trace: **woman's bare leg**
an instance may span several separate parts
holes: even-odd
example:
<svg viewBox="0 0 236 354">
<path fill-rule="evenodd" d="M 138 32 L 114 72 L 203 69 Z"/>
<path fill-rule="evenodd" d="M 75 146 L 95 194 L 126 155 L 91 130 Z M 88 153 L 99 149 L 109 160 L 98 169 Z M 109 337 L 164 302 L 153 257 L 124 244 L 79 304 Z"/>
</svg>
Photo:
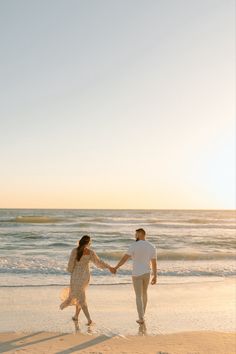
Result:
<svg viewBox="0 0 236 354">
<path fill-rule="evenodd" d="M 79 316 L 81 309 L 81 307 L 77 305 L 76 306 L 76 312 L 77 318 Z"/>
<path fill-rule="evenodd" d="M 79 302 L 83 312 L 86 317 L 88 321 L 87 325 L 91 325 L 92 323 L 92 322 L 89 311 L 87 305 L 86 301 L 85 288 L 81 290 L 80 291 L 79 298 Z"/>
<path fill-rule="evenodd" d="M 81 305 L 83 311 L 85 316 L 86 316 L 86 317 L 88 321 L 87 325 L 91 325 L 92 323 L 92 322 L 89 312 L 88 308 L 86 303 L 82 304 L 84 305 Z"/>
<path fill-rule="evenodd" d="M 71 318 L 75 321 L 78 321 L 78 319 L 81 309 L 80 305 L 76 305 L 76 310 L 75 315 Z"/>
</svg>

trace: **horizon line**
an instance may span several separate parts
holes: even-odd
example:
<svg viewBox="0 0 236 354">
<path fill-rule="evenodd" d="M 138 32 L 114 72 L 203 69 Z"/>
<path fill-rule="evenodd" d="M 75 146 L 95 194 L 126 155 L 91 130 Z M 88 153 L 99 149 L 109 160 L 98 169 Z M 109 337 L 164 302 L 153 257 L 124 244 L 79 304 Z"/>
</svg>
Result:
<svg viewBox="0 0 236 354">
<path fill-rule="evenodd" d="M 236 207 L 235 209 L 221 209 L 215 208 L 217 209 L 208 208 L 210 209 L 198 208 L 197 209 L 191 208 L 142 208 L 49 208 L 44 207 L 38 208 L 34 208 L 36 207 L 30 208 L 31 207 L 16 208 L 10 207 L 12 208 L 4 208 L 0 207 L 0 210 L 104 210 L 102 211 L 109 210 L 121 210 L 134 211 L 138 210 L 161 211 L 236 211 Z"/>
</svg>

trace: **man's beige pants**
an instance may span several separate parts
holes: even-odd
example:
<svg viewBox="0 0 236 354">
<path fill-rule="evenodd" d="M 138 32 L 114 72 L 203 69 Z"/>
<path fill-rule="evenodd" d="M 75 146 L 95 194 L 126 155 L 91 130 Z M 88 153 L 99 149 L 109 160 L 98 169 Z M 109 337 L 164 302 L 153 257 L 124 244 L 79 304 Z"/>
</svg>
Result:
<svg viewBox="0 0 236 354">
<path fill-rule="evenodd" d="M 150 273 L 148 273 L 138 276 L 134 276 L 132 277 L 134 290 L 135 290 L 136 297 L 136 301 L 137 309 L 140 321 L 141 320 L 143 320 L 147 304 L 147 291 L 149 283 L 150 277 Z"/>
</svg>

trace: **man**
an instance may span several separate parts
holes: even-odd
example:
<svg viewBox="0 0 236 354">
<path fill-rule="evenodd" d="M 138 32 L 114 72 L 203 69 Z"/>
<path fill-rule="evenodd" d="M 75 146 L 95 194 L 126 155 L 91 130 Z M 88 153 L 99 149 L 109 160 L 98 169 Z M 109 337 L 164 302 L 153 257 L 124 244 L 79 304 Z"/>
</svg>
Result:
<svg viewBox="0 0 236 354">
<path fill-rule="evenodd" d="M 132 275 L 133 285 L 136 296 L 136 302 L 139 319 L 136 321 L 139 325 L 144 324 L 144 316 L 147 304 L 147 291 L 149 283 L 150 277 L 150 261 L 152 265 L 153 276 L 151 282 L 152 285 L 156 284 L 157 278 L 157 271 L 156 250 L 154 246 L 146 240 L 146 235 L 145 231 L 141 228 L 137 230 L 135 236 L 137 241 L 131 244 L 127 252 L 118 263 L 115 268 L 116 270 L 122 266 L 130 257 L 133 261 L 133 268 Z"/>
</svg>

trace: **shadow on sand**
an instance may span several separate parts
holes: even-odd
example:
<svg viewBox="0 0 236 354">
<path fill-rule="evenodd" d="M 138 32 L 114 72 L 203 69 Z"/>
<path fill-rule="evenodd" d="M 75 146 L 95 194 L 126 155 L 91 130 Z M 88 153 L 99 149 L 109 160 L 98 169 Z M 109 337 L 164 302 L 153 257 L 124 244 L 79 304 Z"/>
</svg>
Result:
<svg viewBox="0 0 236 354">
<path fill-rule="evenodd" d="M 86 349 L 90 347 L 101 343 L 105 341 L 110 339 L 112 337 L 104 336 L 106 335 L 101 335 L 97 337 L 85 342 L 72 347 L 61 351 L 59 352 L 54 353 L 57 354 L 67 354 L 79 351 L 80 350 Z"/>
<path fill-rule="evenodd" d="M 22 337 L 15 338 L 14 340 L 9 341 L 0 343 L 0 353 L 3 353 L 12 350 L 12 351 L 36 344 L 43 342 L 60 337 L 65 336 L 65 334 L 61 334 L 50 336 L 49 337 L 36 340 L 35 340 L 24 343 L 20 343 L 20 342 L 26 340 L 24 339 L 29 339 L 40 334 L 45 333 L 41 331 L 42 332 L 38 332 Z"/>
<path fill-rule="evenodd" d="M 111 337 L 112 336 L 101 335 L 97 337 L 82 343 L 72 347 L 55 353 L 56 354 L 67 354 L 77 352 L 77 351 L 85 349 L 103 342 L 110 339 Z M 75 333 L 79 333 L 81 332 L 78 321 L 74 321 L 75 331 Z M 87 333 L 92 333 L 92 326 L 88 326 L 87 331 Z"/>
</svg>

